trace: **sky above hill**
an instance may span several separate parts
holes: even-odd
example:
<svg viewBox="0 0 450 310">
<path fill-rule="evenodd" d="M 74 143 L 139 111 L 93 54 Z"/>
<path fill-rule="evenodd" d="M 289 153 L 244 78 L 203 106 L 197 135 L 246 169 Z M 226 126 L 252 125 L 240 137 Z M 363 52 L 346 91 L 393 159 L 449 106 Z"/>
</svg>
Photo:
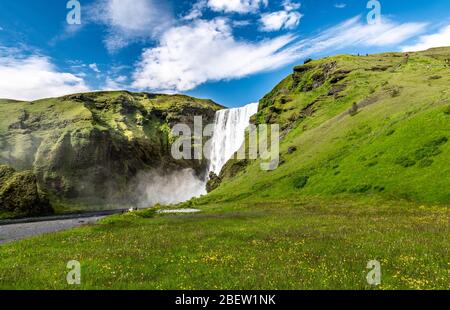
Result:
<svg viewBox="0 0 450 310">
<path fill-rule="evenodd" d="M 87 91 L 124 89 L 134 91 L 181 93 L 203 98 L 210 98 L 226 106 L 235 107 L 257 101 L 292 70 L 293 66 L 302 62 L 307 58 L 317 58 L 340 53 L 362 54 L 389 51 L 411 51 L 450 45 L 450 0 L 425 1 L 421 0 L 301 0 L 78 0 L 2 0 L 0 4 L 0 98 L 29 100 Z"/>
</svg>

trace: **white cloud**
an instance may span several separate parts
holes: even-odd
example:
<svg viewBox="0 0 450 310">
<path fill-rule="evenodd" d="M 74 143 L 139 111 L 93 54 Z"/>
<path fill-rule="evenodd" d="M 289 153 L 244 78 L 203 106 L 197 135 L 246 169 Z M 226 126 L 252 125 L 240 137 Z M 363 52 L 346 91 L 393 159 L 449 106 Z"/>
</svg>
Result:
<svg viewBox="0 0 450 310">
<path fill-rule="evenodd" d="M 436 47 L 450 46 L 450 24 L 440 30 L 438 33 L 427 35 L 421 36 L 416 44 L 402 47 L 402 50 L 406 52 L 407 51 L 412 52 L 417 51 L 421 51 Z"/>
<path fill-rule="evenodd" d="M 208 8 L 214 12 L 235 13 L 242 14 L 253 13 L 257 13 L 262 8 L 268 6 L 268 0 L 197 0 L 193 5 L 190 11 L 186 15 L 182 17 L 182 20 L 189 21 L 197 19 L 202 17 L 204 13 L 204 10 Z"/>
<path fill-rule="evenodd" d="M 279 11 L 270 13 L 263 14 L 261 17 L 261 30 L 266 31 L 278 31 L 282 29 L 292 29 L 298 26 L 303 15 L 295 10 L 297 10 L 301 7 L 301 3 L 296 3 L 289 0 L 285 0 L 283 3 L 284 10 Z"/>
<path fill-rule="evenodd" d="M 0 58 L 0 92 L 0 98 L 4 98 L 22 100 L 33 100 L 50 97 L 55 97 L 73 93 L 84 92 L 89 91 L 89 87 L 87 87 L 83 79 L 72 74 L 58 71 L 47 57 L 39 56 L 18 57 L 10 54 L 2 54 Z"/>
<path fill-rule="evenodd" d="M 118 76 L 116 79 L 117 82 L 121 83 L 125 82 L 128 78 L 127 76 L 121 75 L 122 76 Z"/>
<path fill-rule="evenodd" d="M 399 24 L 389 21 L 386 17 L 381 24 L 370 25 L 366 23 L 362 23 L 360 17 L 354 17 L 338 25 L 324 31 L 317 36 L 302 40 L 296 43 L 296 48 L 298 52 L 302 57 L 326 51 L 334 51 L 349 47 L 353 48 L 374 46 L 375 47 L 393 47 L 425 31 L 427 23 L 411 23 Z"/>
<path fill-rule="evenodd" d="M 210 9 L 214 11 L 220 12 L 233 13 L 242 13 L 240 14 L 249 13 L 254 13 L 259 11 L 260 7 L 266 7 L 268 4 L 268 0 L 208 0 L 207 4 Z"/>
<path fill-rule="evenodd" d="M 411 23 L 399 24 L 391 22 L 385 18 L 382 24 L 374 25 L 369 25 L 361 21 L 361 17 L 355 17 L 331 28 L 327 29 L 315 36 L 301 40 L 291 35 L 278 36 L 272 39 L 253 42 L 236 39 L 233 35 L 231 25 L 232 21 L 222 18 L 218 18 L 209 21 L 197 20 L 191 24 L 172 28 L 165 33 L 160 40 L 157 47 L 145 49 L 133 75 L 132 87 L 139 89 L 148 89 L 162 91 L 185 91 L 193 89 L 199 85 L 209 81 L 217 81 L 241 78 L 253 74 L 278 68 L 304 58 L 321 53 L 330 54 L 335 51 L 346 48 L 356 49 L 364 46 L 393 47 L 423 32 L 427 25 L 423 23 Z"/>
<path fill-rule="evenodd" d="M 103 88 L 105 90 L 120 90 L 127 89 L 125 82 L 126 82 L 128 78 L 125 76 L 119 76 L 114 78 L 108 77 L 106 78 L 105 85 Z"/>
<path fill-rule="evenodd" d="M 102 72 L 98 69 L 98 67 L 96 63 L 95 63 L 91 64 L 89 64 L 89 68 L 95 72 L 98 73 Z"/>
<path fill-rule="evenodd" d="M 189 12 L 183 17 L 181 18 L 184 20 L 193 20 L 199 18 L 203 16 L 203 10 L 206 8 L 207 4 L 207 0 L 199 0 L 198 2 L 194 3 L 194 4 Z"/>
<path fill-rule="evenodd" d="M 162 33 L 171 26 L 173 19 L 169 9 L 166 6 L 164 1 L 152 0 L 98 0 L 89 10 L 89 15 L 91 20 L 107 25 L 109 33 L 105 41 L 107 47 L 111 52 L 121 48 L 133 42 L 157 38 Z"/>
<path fill-rule="evenodd" d="M 301 5 L 300 3 L 297 3 L 290 0 L 286 0 L 283 2 L 283 6 L 286 11 L 291 11 L 300 9 Z"/>
<path fill-rule="evenodd" d="M 250 20 L 232 20 L 232 24 L 234 28 L 244 27 L 252 25 L 252 21 Z"/>
<path fill-rule="evenodd" d="M 143 54 L 139 65 L 134 74 L 134 80 L 133 87 L 143 89 L 187 91 L 205 82 L 243 77 L 254 73 L 276 68 L 293 61 L 295 57 L 288 49 L 284 49 L 294 38 L 288 35 L 254 43 L 236 40 L 233 36 L 229 21 L 225 19 L 218 18 L 210 21 L 199 20 L 190 25 L 172 28 L 162 38 L 158 47 L 146 49 Z"/>
<path fill-rule="evenodd" d="M 303 15 L 299 12 L 295 12 L 279 11 L 280 12 L 275 12 L 267 14 L 263 14 L 261 18 L 262 27 L 260 28 L 264 31 L 277 31 L 283 29 L 292 29 L 296 27 L 299 23 Z"/>
</svg>

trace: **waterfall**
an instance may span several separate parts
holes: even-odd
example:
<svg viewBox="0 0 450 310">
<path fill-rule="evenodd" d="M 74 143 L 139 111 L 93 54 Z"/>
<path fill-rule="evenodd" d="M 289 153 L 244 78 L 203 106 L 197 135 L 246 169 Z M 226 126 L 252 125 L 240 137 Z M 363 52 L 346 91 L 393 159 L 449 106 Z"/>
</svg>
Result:
<svg viewBox="0 0 450 310">
<path fill-rule="evenodd" d="M 226 162 L 231 159 L 234 153 L 238 151 L 245 141 L 245 130 L 250 124 L 250 118 L 258 112 L 259 103 L 253 103 L 241 108 L 237 108 L 218 111 L 216 114 L 215 123 L 215 127 L 211 145 L 210 166 L 209 171 L 219 175 Z"/>
<path fill-rule="evenodd" d="M 139 196 L 143 197 L 142 206 L 154 205 L 158 203 L 167 204 L 175 204 L 183 202 L 195 197 L 199 197 L 206 194 L 207 179 L 200 179 L 195 175 L 195 171 L 191 169 L 186 169 L 167 175 L 155 172 L 139 174 L 138 179 L 138 189 Z M 250 124 L 250 118 L 258 112 L 259 103 L 253 103 L 244 107 L 224 110 L 216 112 L 214 130 L 210 143 L 210 158 L 209 171 L 219 175 L 223 167 L 241 147 L 245 141 L 245 131 Z"/>
</svg>

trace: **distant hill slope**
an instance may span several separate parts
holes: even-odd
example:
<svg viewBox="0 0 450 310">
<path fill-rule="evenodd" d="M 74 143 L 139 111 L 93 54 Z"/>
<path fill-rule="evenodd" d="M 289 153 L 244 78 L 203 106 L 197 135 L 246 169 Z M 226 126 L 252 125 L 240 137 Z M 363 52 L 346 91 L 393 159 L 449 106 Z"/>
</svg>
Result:
<svg viewBox="0 0 450 310">
<path fill-rule="evenodd" d="M 32 170 L 36 176 L 40 187 L 47 191 L 52 202 L 77 202 L 90 205 L 130 202 L 137 199 L 132 186 L 133 179 L 139 171 L 161 170 L 166 173 L 184 168 L 193 168 L 199 175 L 205 173 L 206 161 L 175 161 L 170 154 L 170 126 L 180 122 L 192 125 L 194 115 L 203 115 L 206 124 L 214 120 L 215 112 L 222 107 L 209 100 L 202 100 L 180 95 L 162 95 L 142 93 L 132 93 L 119 91 L 78 94 L 57 98 L 44 99 L 32 102 L 21 102 L 9 100 L 0 100 L 0 164 L 7 165 L 19 171 Z"/>
<path fill-rule="evenodd" d="M 259 169 L 259 161 L 253 162 L 231 160 L 221 173 L 222 185 L 203 200 L 209 201 L 240 200 L 296 199 L 307 196 L 334 197 L 358 196 L 408 200 L 416 202 L 443 204 L 450 204 L 450 46 L 416 53 L 389 53 L 366 56 L 341 55 L 314 61 L 295 67 L 293 72 L 260 101 L 260 110 L 253 121 L 257 123 L 277 123 L 282 125 L 281 157 L 282 165 L 274 171 L 266 172 Z"/>
</svg>

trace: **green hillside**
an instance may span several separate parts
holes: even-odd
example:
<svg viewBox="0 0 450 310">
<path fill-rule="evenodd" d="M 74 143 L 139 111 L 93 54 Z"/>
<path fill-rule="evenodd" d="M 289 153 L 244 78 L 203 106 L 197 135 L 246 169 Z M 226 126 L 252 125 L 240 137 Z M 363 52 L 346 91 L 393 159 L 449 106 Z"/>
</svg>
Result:
<svg viewBox="0 0 450 310">
<path fill-rule="evenodd" d="M 398 53 L 363 56 L 342 55 L 309 62 L 300 66 L 261 100 L 259 113 L 253 119 L 253 123 L 278 123 L 282 125 L 281 162 L 279 168 L 269 172 L 260 170 L 260 161 L 229 161 L 221 174 L 209 187 L 215 189 L 208 195 L 177 206 L 181 208 L 192 207 L 200 209 L 201 213 L 178 215 L 156 214 L 155 209 L 109 217 L 98 224 L 0 246 L 0 288 L 65 289 L 254 289 L 449 289 L 450 199 L 450 66 L 450 47 L 407 55 Z M 79 260 L 82 267 L 82 284 L 76 287 L 65 284 L 67 261 Z M 373 286 L 367 283 L 367 263 L 377 259 L 381 265 L 381 285 Z"/>
<path fill-rule="evenodd" d="M 378 197 L 382 199 L 449 205 L 450 201 L 450 68 L 444 60 L 450 58 L 450 47 L 412 54 L 390 53 L 365 57 L 343 55 L 310 62 L 294 69 L 294 73 L 281 82 L 275 89 L 261 100 L 259 113 L 255 118 L 255 123 L 282 123 L 281 166 L 272 172 L 261 171 L 259 162 L 252 163 L 235 161 L 230 162 L 222 173 L 223 184 L 206 199 L 210 201 L 237 199 L 265 201 L 269 199 L 299 199 L 305 196 L 336 197 Z"/>
<path fill-rule="evenodd" d="M 185 168 L 192 168 L 200 175 L 205 173 L 207 161 L 175 161 L 171 155 L 170 149 L 172 140 L 170 128 L 175 124 L 182 123 L 193 126 L 194 116 L 199 115 L 203 116 L 206 124 L 214 120 L 215 112 L 222 107 L 209 100 L 203 100 L 181 95 L 164 95 L 116 91 L 69 95 L 61 98 L 52 98 L 29 102 L 23 102 L 8 100 L 0 100 L 0 165 L 6 165 L 18 171 L 30 171 L 35 174 L 38 186 L 50 200 L 56 211 L 74 211 L 78 209 L 112 208 L 126 203 L 135 204 L 139 198 L 135 191 L 137 174 L 141 172 L 156 171 L 167 173 Z M 20 206 L 7 208 L 21 210 L 14 215 L 28 215 L 26 209 L 21 202 L 17 202 Z M 0 192 L 0 200 L 8 198 Z"/>
</svg>

